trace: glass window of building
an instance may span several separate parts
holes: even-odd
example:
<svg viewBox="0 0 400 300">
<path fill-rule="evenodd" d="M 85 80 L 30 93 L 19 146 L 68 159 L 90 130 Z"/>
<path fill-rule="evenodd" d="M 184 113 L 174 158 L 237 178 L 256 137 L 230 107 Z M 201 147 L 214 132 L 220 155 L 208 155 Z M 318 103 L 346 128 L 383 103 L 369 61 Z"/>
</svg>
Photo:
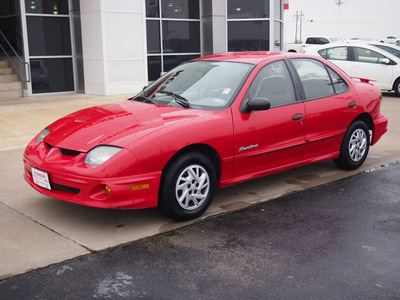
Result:
<svg viewBox="0 0 400 300">
<path fill-rule="evenodd" d="M 25 6 L 29 52 L 29 59 L 31 71 L 32 93 L 66 92 L 75 90 L 74 83 L 73 58 L 71 41 L 70 20 L 68 0 L 50 0 L 32 1 L 25 0 Z"/>
<path fill-rule="evenodd" d="M 228 52 L 241 51 L 252 51 L 269 50 L 270 39 L 269 41 L 270 33 L 270 0 L 255 0 L 246 2 L 239 0 L 227 0 L 228 20 Z"/>
<path fill-rule="evenodd" d="M 269 21 L 263 21 L 242 21 L 228 22 L 228 52 L 243 51 L 252 51 L 269 50 Z"/>
<path fill-rule="evenodd" d="M 148 72 L 148 80 L 153 81 L 159 77 L 161 73 L 166 72 L 178 65 L 188 60 L 201 56 L 200 29 L 200 17 L 199 0 L 146 0 L 146 16 L 147 38 Z"/>
<path fill-rule="evenodd" d="M 227 5 L 228 3 L 228 19 L 263 19 L 271 17 L 269 11 L 270 5 L 270 0 L 254 0 L 250 1 L 236 0 L 228 0 Z"/>
</svg>

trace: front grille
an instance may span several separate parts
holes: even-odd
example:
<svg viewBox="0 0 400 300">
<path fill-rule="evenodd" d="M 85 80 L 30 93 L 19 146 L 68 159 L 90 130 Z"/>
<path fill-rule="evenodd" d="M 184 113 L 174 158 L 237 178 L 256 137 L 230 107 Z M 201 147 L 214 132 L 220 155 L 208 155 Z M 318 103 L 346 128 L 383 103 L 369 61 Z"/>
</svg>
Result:
<svg viewBox="0 0 400 300">
<path fill-rule="evenodd" d="M 77 156 L 81 153 L 80 151 L 76 151 L 67 149 L 60 148 L 60 150 L 63 155 L 70 156 Z"/>
<path fill-rule="evenodd" d="M 80 189 L 72 188 L 73 187 L 68 187 L 63 185 L 55 184 L 53 182 L 52 186 L 54 190 L 55 189 L 71 193 L 78 194 L 80 191 Z"/>
<path fill-rule="evenodd" d="M 69 156 L 77 156 L 82 153 L 79 151 L 72 150 L 68 149 L 60 148 L 60 152 L 64 155 Z M 46 146 L 51 150 L 54 146 L 46 142 L 45 141 Z"/>
</svg>

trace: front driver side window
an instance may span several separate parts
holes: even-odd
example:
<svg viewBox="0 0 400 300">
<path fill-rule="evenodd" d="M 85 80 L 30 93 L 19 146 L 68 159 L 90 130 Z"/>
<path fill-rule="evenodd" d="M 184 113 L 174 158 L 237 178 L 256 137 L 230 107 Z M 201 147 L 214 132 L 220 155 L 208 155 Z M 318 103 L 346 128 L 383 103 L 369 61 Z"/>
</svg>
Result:
<svg viewBox="0 0 400 300">
<path fill-rule="evenodd" d="M 385 56 L 377 52 L 364 48 L 358 47 L 354 47 L 354 51 L 355 61 L 371 63 L 382 64 L 384 63 Z"/>
<path fill-rule="evenodd" d="M 267 98 L 270 102 L 272 107 L 276 107 L 286 105 L 296 102 L 294 90 L 291 78 L 284 61 L 276 61 L 265 66 L 257 75 L 247 93 L 247 98 L 249 99 L 255 97 Z"/>
</svg>

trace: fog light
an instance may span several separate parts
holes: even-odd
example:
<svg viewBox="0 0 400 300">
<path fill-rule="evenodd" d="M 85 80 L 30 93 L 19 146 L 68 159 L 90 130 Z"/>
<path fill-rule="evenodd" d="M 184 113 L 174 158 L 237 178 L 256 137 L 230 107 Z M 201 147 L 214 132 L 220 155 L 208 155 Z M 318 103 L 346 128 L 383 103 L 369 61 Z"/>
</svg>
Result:
<svg viewBox="0 0 400 300">
<path fill-rule="evenodd" d="M 105 187 L 105 193 L 109 196 L 111 193 L 111 189 L 107 184 Z"/>
</svg>

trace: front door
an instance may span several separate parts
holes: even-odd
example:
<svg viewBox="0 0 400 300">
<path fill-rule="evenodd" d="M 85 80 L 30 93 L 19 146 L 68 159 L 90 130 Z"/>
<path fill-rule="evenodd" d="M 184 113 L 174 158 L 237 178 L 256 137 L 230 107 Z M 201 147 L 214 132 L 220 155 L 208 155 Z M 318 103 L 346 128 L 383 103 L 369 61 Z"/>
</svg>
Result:
<svg viewBox="0 0 400 300">
<path fill-rule="evenodd" d="M 369 49 L 360 47 L 353 47 L 354 58 L 353 67 L 352 66 L 351 76 L 365 78 L 375 80 L 374 85 L 378 86 L 380 89 L 384 89 L 391 90 L 393 83 L 393 70 L 394 66 L 391 60 L 385 56 L 379 53 Z M 387 63 L 389 60 L 389 64 Z"/>
</svg>

